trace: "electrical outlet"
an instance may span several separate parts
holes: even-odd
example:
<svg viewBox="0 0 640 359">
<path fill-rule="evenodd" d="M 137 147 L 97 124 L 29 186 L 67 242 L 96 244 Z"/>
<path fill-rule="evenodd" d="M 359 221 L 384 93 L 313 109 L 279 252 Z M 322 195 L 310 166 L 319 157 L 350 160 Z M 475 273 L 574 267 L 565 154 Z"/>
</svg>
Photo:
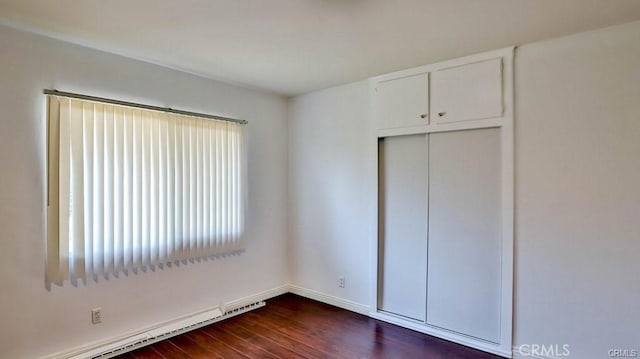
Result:
<svg viewBox="0 0 640 359">
<path fill-rule="evenodd" d="M 101 312 L 101 308 L 95 308 L 91 310 L 91 320 L 92 324 L 97 324 L 102 322 Z"/>
<path fill-rule="evenodd" d="M 344 288 L 345 286 L 345 278 L 344 276 L 340 276 L 338 279 L 338 285 L 340 288 Z"/>
</svg>

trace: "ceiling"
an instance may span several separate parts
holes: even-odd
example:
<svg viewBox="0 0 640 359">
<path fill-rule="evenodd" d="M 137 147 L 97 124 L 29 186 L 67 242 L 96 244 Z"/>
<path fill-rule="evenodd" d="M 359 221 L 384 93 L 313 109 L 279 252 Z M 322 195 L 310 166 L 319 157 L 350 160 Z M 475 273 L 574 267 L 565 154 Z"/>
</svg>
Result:
<svg viewBox="0 0 640 359">
<path fill-rule="evenodd" d="M 501 47 L 522 44 L 640 19 L 640 0 L 253 0 L 148 0 L 142 1 L 120 0 L 0 0 L 0 22 L 9 25 L 75 43 L 143 60 L 233 84 L 263 89 L 291 96 L 367 78 L 371 76 Z"/>
</svg>

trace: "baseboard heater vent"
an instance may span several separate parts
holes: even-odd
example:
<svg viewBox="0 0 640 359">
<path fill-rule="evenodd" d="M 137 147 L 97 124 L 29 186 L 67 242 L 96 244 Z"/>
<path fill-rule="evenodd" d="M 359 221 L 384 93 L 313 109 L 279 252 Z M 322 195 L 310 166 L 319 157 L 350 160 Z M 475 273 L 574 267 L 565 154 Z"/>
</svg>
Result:
<svg viewBox="0 0 640 359">
<path fill-rule="evenodd" d="M 211 324 L 246 312 L 265 306 L 265 302 L 261 301 L 239 307 L 226 310 L 219 307 L 172 321 L 154 328 L 148 329 L 143 332 L 109 344 L 100 346 L 99 348 L 71 356 L 70 359 L 104 359 L 111 358 L 147 345 L 167 339 Z"/>
</svg>

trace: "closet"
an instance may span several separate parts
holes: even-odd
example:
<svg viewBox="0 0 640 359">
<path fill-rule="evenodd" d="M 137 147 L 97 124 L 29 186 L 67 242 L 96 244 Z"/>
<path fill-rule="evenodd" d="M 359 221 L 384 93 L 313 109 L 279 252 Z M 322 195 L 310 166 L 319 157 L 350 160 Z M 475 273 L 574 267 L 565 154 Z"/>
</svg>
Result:
<svg viewBox="0 0 640 359">
<path fill-rule="evenodd" d="M 378 167 L 376 263 L 375 294 L 376 302 L 371 315 L 376 318 L 506 357 L 511 357 L 513 253 L 513 47 L 371 78 L 372 109 L 376 131 L 375 141 Z"/>
</svg>

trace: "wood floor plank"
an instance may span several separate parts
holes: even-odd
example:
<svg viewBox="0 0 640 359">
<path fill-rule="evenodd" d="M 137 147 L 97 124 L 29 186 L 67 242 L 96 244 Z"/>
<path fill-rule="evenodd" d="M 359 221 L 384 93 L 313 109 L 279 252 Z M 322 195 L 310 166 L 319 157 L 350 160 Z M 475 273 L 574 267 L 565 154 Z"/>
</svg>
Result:
<svg viewBox="0 0 640 359">
<path fill-rule="evenodd" d="M 340 357 L 370 357 L 374 356 L 375 349 L 374 344 L 368 337 L 370 330 L 353 325 L 351 325 L 343 318 L 336 320 L 330 317 L 330 313 L 323 313 L 314 307 L 310 308 L 301 308 L 297 311 L 278 306 L 272 306 L 270 313 L 272 316 L 284 321 L 291 323 L 297 330 L 302 332 L 305 336 L 322 338 L 323 342 L 332 348 L 337 350 L 336 355 Z"/>
<path fill-rule="evenodd" d="M 295 340 L 303 343 L 325 354 L 330 357 L 345 357 L 347 353 L 346 349 L 332 343 L 331 338 L 325 333 L 311 332 L 300 326 L 296 322 L 291 321 L 287 318 L 279 318 L 272 315 L 268 318 L 250 312 L 244 315 L 248 320 L 252 320 L 261 324 L 267 330 L 282 334 Z"/>
<path fill-rule="evenodd" d="M 186 359 L 225 358 L 236 359 L 259 358 L 298 358 L 321 359 L 379 358 L 472 359 L 499 359 L 500 357 L 380 321 L 355 313 L 291 294 L 287 294 L 268 300 L 266 306 L 199 329 L 135 351 L 118 359 Z"/>
<path fill-rule="evenodd" d="M 221 322 L 219 327 L 221 329 L 257 346 L 277 357 L 283 357 L 288 358 L 301 357 L 301 355 L 273 341 L 262 335 L 247 329 L 238 323 L 238 319 L 234 321 Z"/>
<path fill-rule="evenodd" d="M 170 342 L 184 352 L 193 359 L 220 359 L 225 357 L 217 354 L 194 342 L 184 335 L 179 335 L 169 340 Z"/>
<path fill-rule="evenodd" d="M 332 357 L 329 354 L 315 348 L 305 343 L 306 340 L 298 340 L 290 336 L 283 333 L 279 330 L 270 328 L 250 319 L 245 316 L 240 316 L 238 322 L 239 325 L 255 333 L 259 333 L 266 338 L 273 341 L 286 348 L 290 349 L 294 352 L 306 358 L 319 359 L 328 358 Z"/>
<path fill-rule="evenodd" d="M 119 358 L 122 359 L 136 359 L 136 358 L 130 351 L 129 353 L 125 353 L 120 355 Z"/>
<path fill-rule="evenodd" d="M 339 334 L 329 332 L 321 328 L 313 326 L 304 326 L 301 322 L 285 317 L 280 317 L 271 313 L 270 318 L 259 318 L 260 322 L 271 330 L 281 333 L 306 344 L 333 357 L 350 357 L 354 355 L 353 348 L 349 346 L 342 345 L 337 342 L 339 338 Z"/>
<path fill-rule="evenodd" d="M 377 340 L 376 352 L 382 353 L 383 357 L 399 356 L 404 357 L 422 357 L 425 353 L 434 358 L 442 357 L 446 358 L 451 357 L 452 353 L 447 347 L 462 348 L 466 351 L 473 350 L 436 338 L 402 328 L 386 323 L 374 320 L 356 313 L 341 310 L 325 304 L 314 302 L 310 305 L 302 305 L 299 301 L 288 298 L 273 307 L 271 311 L 294 320 L 299 317 L 306 319 L 299 323 L 303 327 L 312 322 L 317 329 L 320 323 L 324 323 L 329 327 L 342 327 L 346 333 L 356 333 L 356 340 L 350 340 L 352 345 L 357 344 L 358 331 L 362 335 L 363 323 L 368 323 L 366 330 L 370 332 L 372 323 L 378 332 L 385 329 L 389 329 L 393 332 L 401 332 L 402 341 L 394 341 L 393 336 L 383 335 L 378 335 Z M 496 357 L 475 350 L 477 357 L 495 358 Z M 343 333 L 339 329 L 334 332 Z M 411 339 L 419 339 L 419 341 Z"/>
<path fill-rule="evenodd" d="M 133 351 L 129 353 L 133 358 L 138 359 L 166 359 L 151 346 L 147 346 Z M 121 359 L 123 357 L 121 356 L 117 358 Z"/>
<path fill-rule="evenodd" d="M 202 328 L 203 332 L 211 336 L 221 340 L 235 348 L 242 348 L 238 350 L 250 358 L 278 358 L 277 356 L 272 354 L 265 348 L 263 348 L 253 343 L 226 331 L 220 328 L 221 324 L 227 321 L 223 321 L 207 327 Z"/>
<path fill-rule="evenodd" d="M 206 334 L 200 330 L 196 330 L 185 334 L 185 336 L 198 345 L 199 345 L 209 351 L 215 353 L 220 356 L 226 359 L 247 359 L 248 357 L 235 349 L 226 343 L 216 338 Z"/>
<path fill-rule="evenodd" d="M 168 359 L 193 359 L 189 355 L 173 344 L 172 344 L 170 340 L 166 340 L 159 342 L 152 345 L 152 348 L 162 355 L 164 357 Z"/>
<path fill-rule="evenodd" d="M 296 322 L 301 315 L 306 319 L 313 317 L 313 321 L 302 320 L 295 325 L 298 330 L 305 328 L 309 335 L 322 337 L 325 341 L 333 343 L 334 347 L 340 348 L 337 356 L 344 357 L 374 357 L 378 351 L 389 357 L 415 357 L 412 353 L 397 345 L 389 346 L 387 339 L 378 337 L 374 342 L 370 337 L 371 330 L 366 324 L 370 319 L 366 317 L 359 315 L 338 310 L 333 307 L 318 305 L 313 305 L 307 308 L 300 308 L 296 302 L 295 311 L 290 311 L 291 308 L 283 307 L 283 312 L 275 311 L 284 318 Z M 348 352 L 344 352 L 344 348 L 348 348 Z M 349 315 L 340 315 L 344 313 Z"/>
</svg>

